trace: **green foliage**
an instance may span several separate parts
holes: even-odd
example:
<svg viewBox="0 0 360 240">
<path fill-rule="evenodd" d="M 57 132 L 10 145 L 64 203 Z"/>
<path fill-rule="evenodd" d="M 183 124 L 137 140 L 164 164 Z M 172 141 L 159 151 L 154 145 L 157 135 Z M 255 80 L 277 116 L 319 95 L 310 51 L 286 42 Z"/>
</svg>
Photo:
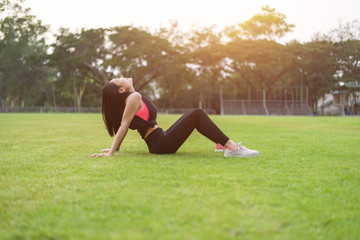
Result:
<svg viewBox="0 0 360 240">
<path fill-rule="evenodd" d="M 349 39 L 343 42 L 335 43 L 336 53 L 337 59 L 341 64 L 338 71 L 337 80 L 347 83 L 353 83 L 360 80 L 360 39 L 352 40 Z"/>
<path fill-rule="evenodd" d="M 295 26 L 294 24 L 289 24 L 285 21 L 286 19 L 285 14 L 275 12 L 275 9 L 268 6 L 261 7 L 262 12 L 264 13 L 256 14 L 249 20 L 239 24 L 239 29 L 232 27 L 228 33 L 229 36 L 238 38 L 245 37 L 251 39 L 266 39 L 272 41 L 276 39 L 274 38 L 279 38 L 283 37 L 286 33 L 290 32 Z"/>
<path fill-rule="evenodd" d="M 214 27 L 193 31 L 190 39 L 189 46 L 191 50 L 189 57 L 191 66 L 194 72 L 195 76 L 193 83 L 199 95 L 199 101 L 201 101 L 203 108 L 208 109 L 218 108 L 219 101 L 220 87 L 224 82 L 224 78 L 223 73 L 224 73 L 226 64 L 224 60 L 226 56 L 224 53 L 224 48 L 222 44 L 222 33 L 214 33 Z"/>
<path fill-rule="evenodd" d="M 309 86 L 309 97 L 315 106 L 318 99 L 335 87 L 336 81 L 335 75 L 339 67 L 339 63 L 336 56 L 336 50 L 333 43 L 326 41 L 314 40 L 314 41 L 302 44 L 294 43 L 289 44 L 289 47 L 293 52 L 297 62 L 297 72 L 293 74 L 294 83 L 303 81 L 303 85 Z"/>
<path fill-rule="evenodd" d="M 78 33 L 71 33 L 66 29 L 62 29 L 55 42 L 52 46 L 53 48 L 53 52 L 50 57 L 50 65 L 56 69 L 58 78 L 55 81 L 55 85 L 58 92 L 65 92 L 69 93 L 69 90 L 73 90 L 73 96 L 75 93 L 76 105 L 79 110 L 82 104 L 81 104 L 87 85 L 92 84 L 97 85 L 100 89 L 104 83 L 110 76 L 103 71 L 104 68 L 103 63 L 107 53 L 104 46 L 105 42 L 105 29 L 93 29 L 87 30 L 83 29 Z"/>
<path fill-rule="evenodd" d="M 228 78 L 232 86 L 237 88 L 240 95 L 243 99 L 247 96 L 249 89 L 253 94 L 252 98 L 261 99 L 262 95 L 261 91 L 256 91 L 259 89 L 263 89 L 264 86 L 268 91 L 276 85 L 285 86 L 290 84 L 289 77 L 289 73 L 295 72 L 297 68 L 296 55 L 288 47 L 272 41 L 264 40 L 254 40 L 234 39 L 225 46 L 226 51 L 225 55 L 231 59 L 230 67 L 232 70 L 231 74 Z M 279 96 L 272 95 L 270 91 L 266 98 L 270 99 L 275 99 Z"/>
<path fill-rule="evenodd" d="M 154 95 L 153 89 L 149 85 L 164 73 L 167 66 L 170 66 L 171 62 L 176 55 L 176 51 L 167 40 L 151 34 L 146 31 L 132 27 L 126 26 L 124 27 L 116 27 L 110 30 L 109 38 L 112 44 L 110 49 L 111 55 L 107 61 L 107 63 L 116 73 L 116 75 L 131 77 L 134 79 L 134 85 L 136 90 L 148 92 L 148 95 Z"/>
<path fill-rule="evenodd" d="M 115 77 L 125 76 L 133 78 L 136 90 L 156 101 L 158 106 L 166 108 L 184 108 L 195 107 L 201 102 L 203 108 L 216 109 L 219 113 L 219 101 L 220 89 L 224 89 L 224 98 L 232 98 L 235 94 L 242 99 L 250 98 L 258 100 L 262 98 L 262 90 L 265 86 L 268 100 L 277 100 L 284 97 L 284 92 L 272 90 L 290 86 L 300 85 L 309 87 L 310 104 L 315 110 L 318 99 L 336 87 L 337 82 L 351 83 L 359 80 L 359 41 L 360 31 L 359 22 L 355 21 L 342 25 L 326 34 L 315 36 L 314 40 L 304 43 L 292 42 L 288 44 L 280 44 L 276 40 L 293 29 L 294 25 L 287 23 L 285 14 L 279 13 L 268 6 L 263 7 L 260 13 L 255 15 L 249 20 L 220 32 L 214 26 L 207 28 L 196 28 L 187 32 L 180 31 L 177 22 L 173 22 L 168 29 L 162 28 L 152 33 L 147 30 L 130 26 L 118 26 L 108 29 L 84 29 L 74 32 L 62 28 L 57 32 L 55 42 L 48 46 L 41 37 L 47 28 L 19 4 L 3 1 L 0 6 L 0 14 L 6 13 L 5 17 L 0 17 L 0 105 L 31 106 L 74 106 L 80 110 L 81 106 L 100 106 L 101 90 L 105 81 Z"/>
<path fill-rule="evenodd" d="M 260 157 L 244 159 L 224 158 L 221 153 L 214 153 L 214 144 L 195 132 L 175 155 L 150 155 L 145 144 L 136 131 L 130 131 L 119 152 L 110 158 L 88 158 L 90 154 L 110 146 L 112 139 L 108 137 L 100 114 L 2 114 L 0 121 L 0 238 L 4 240 L 11 239 L 230 239 L 357 239 L 360 234 L 359 180 L 360 172 L 359 154 L 360 130 L 360 118 L 323 117 L 232 117 L 210 116 L 233 140 L 244 141 L 244 145 L 260 151 Z M 180 116 L 160 115 L 158 119 L 161 127 L 168 128 Z"/>
<path fill-rule="evenodd" d="M 4 1 L 0 7 L 0 12 L 6 12 L 5 16 L 0 15 L 0 107 L 2 100 L 7 99 L 10 105 L 16 99 L 19 106 L 24 106 L 25 102 L 30 105 L 36 105 L 38 97 L 42 95 L 48 74 L 46 65 L 47 57 L 47 47 L 42 36 L 47 31 L 47 27 L 42 24 L 35 16 L 29 14 L 29 9 L 24 9 L 18 4 L 13 4 L 8 1 Z"/>
</svg>

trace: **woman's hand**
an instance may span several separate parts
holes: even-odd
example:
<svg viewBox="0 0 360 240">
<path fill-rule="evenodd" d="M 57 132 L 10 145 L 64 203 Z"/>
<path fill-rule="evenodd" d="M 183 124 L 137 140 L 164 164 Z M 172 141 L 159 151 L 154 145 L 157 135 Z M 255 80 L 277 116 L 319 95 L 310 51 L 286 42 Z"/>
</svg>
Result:
<svg viewBox="0 0 360 240">
<path fill-rule="evenodd" d="M 111 154 L 110 153 L 111 149 L 109 148 L 105 149 L 102 149 L 99 151 L 104 152 L 108 152 L 106 153 L 96 153 L 89 156 L 90 157 L 97 157 L 102 156 L 109 157 L 113 155 Z M 118 151 L 119 151 L 119 147 L 118 149 L 115 150 Z"/>
<path fill-rule="evenodd" d="M 109 148 L 107 149 L 102 149 L 99 151 L 104 152 L 110 152 L 111 149 Z M 119 151 L 119 148 L 117 148 L 116 151 Z"/>
<path fill-rule="evenodd" d="M 89 156 L 90 157 L 100 157 L 101 156 L 108 157 L 113 156 L 108 153 L 96 153 Z"/>
</svg>

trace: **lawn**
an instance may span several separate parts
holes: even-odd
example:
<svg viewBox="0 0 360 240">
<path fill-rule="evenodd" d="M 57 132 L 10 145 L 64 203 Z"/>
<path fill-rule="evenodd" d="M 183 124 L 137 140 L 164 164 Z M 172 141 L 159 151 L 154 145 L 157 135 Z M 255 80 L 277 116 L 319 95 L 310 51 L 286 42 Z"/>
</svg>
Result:
<svg viewBox="0 0 360 240">
<path fill-rule="evenodd" d="M 298 117 L 210 116 L 230 138 L 236 141 L 243 141 L 245 146 L 261 151 L 258 158 L 224 158 L 222 153 L 214 153 L 214 144 L 197 133 L 193 134 L 175 155 L 151 155 L 136 131 L 130 131 L 119 152 L 110 158 L 88 158 L 90 154 L 97 152 L 101 149 L 110 147 L 112 140 L 107 134 L 100 114 L 0 114 L 0 239 L 197 239 L 341 239 L 360 239 L 360 118 L 350 117 Z M 166 130 L 179 116 L 175 115 L 159 115 L 158 124 Z"/>
</svg>

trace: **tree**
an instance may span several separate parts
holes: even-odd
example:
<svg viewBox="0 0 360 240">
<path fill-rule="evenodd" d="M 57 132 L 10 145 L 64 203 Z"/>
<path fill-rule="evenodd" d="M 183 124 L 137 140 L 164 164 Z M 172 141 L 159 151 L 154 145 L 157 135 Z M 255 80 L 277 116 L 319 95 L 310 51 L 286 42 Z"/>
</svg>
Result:
<svg viewBox="0 0 360 240">
<path fill-rule="evenodd" d="M 336 50 L 338 63 L 339 63 L 339 69 L 337 75 L 338 80 L 347 83 L 353 83 L 360 80 L 360 40 L 347 40 L 342 42 L 336 43 L 334 45 Z"/>
<path fill-rule="evenodd" d="M 249 89 L 255 99 L 261 99 L 260 92 L 256 90 L 265 88 L 268 90 L 276 85 L 284 86 L 289 83 L 286 77 L 296 66 L 295 63 L 295 59 L 291 52 L 287 51 L 286 47 L 273 41 L 263 40 L 248 40 L 236 39 L 226 45 L 226 55 L 232 60 L 229 66 L 232 70 L 232 74 L 229 78 L 233 85 L 237 86 L 242 92 L 243 96 L 248 93 Z M 278 96 L 270 94 L 266 97 L 276 99 Z"/>
<path fill-rule="evenodd" d="M 295 26 L 294 24 L 289 24 L 285 21 L 287 16 L 284 14 L 275 12 L 275 9 L 268 6 L 261 7 L 262 13 L 256 14 L 249 20 L 242 23 L 238 24 L 238 26 L 233 26 L 228 29 L 228 35 L 232 38 L 246 38 L 254 40 L 261 39 L 266 39 L 270 41 L 275 41 L 276 38 L 281 38 L 287 33 L 291 31 Z"/>
<path fill-rule="evenodd" d="M 293 52 L 297 60 L 297 67 L 293 75 L 293 80 L 295 84 L 299 84 L 302 78 L 303 84 L 309 87 L 309 93 L 310 105 L 315 112 L 317 108 L 317 102 L 322 96 L 333 88 L 336 82 L 335 75 L 338 68 L 334 46 L 331 42 L 314 40 L 314 41 L 303 44 L 295 42 L 289 44 L 288 49 Z"/>
<path fill-rule="evenodd" d="M 229 74 L 228 78 L 230 86 L 235 86 L 240 89 L 239 93 L 243 98 L 247 95 L 252 98 L 261 99 L 262 92 L 259 89 L 267 88 L 267 90 L 274 89 L 275 85 L 279 85 L 279 89 L 288 84 L 289 80 L 285 77 L 295 68 L 295 60 L 293 55 L 287 51 L 286 47 L 274 41 L 276 38 L 280 38 L 292 29 L 295 25 L 286 23 L 286 16 L 280 13 L 276 13 L 274 9 L 266 6 L 262 8 L 262 13 L 254 15 L 250 20 L 244 22 L 226 29 L 227 36 L 230 38 L 228 42 L 225 46 L 225 54 L 228 58 L 228 64 Z M 275 99 L 280 98 L 275 91 L 267 91 L 273 95 L 267 94 L 267 98 L 271 98 Z"/>
<path fill-rule="evenodd" d="M 339 23 L 338 27 L 331 30 L 326 34 L 315 36 L 321 39 L 334 43 L 335 50 L 337 61 L 339 65 L 339 68 L 336 76 L 338 80 L 343 82 L 348 83 L 359 81 L 360 75 L 360 20 L 353 20 L 355 21 L 348 22 L 344 24 L 340 22 Z"/>
<path fill-rule="evenodd" d="M 169 43 L 169 50 L 167 55 L 166 55 L 163 73 L 157 78 L 156 88 L 158 89 L 159 97 L 156 102 L 158 106 L 166 108 L 192 108 L 198 104 L 198 97 L 199 95 L 196 83 L 196 79 L 194 73 L 193 68 L 189 67 L 189 62 L 191 62 L 191 49 L 189 48 L 190 34 L 179 29 L 178 23 L 176 21 L 171 23 L 170 28 L 161 28 L 155 32 L 155 35 L 162 39 L 166 39 Z"/>
<path fill-rule="evenodd" d="M 151 86 L 151 84 L 156 84 L 156 80 L 165 70 L 165 66 L 173 54 L 174 50 L 169 42 L 165 39 L 151 34 L 147 31 L 129 26 L 125 26 L 123 27 L 117 27 L 110 29 L 109 40 L 111 44 L 109 50 L 111 54 L 108 57 L 105 64 L 109 67 L 115 76 L 123 76 L 132 77 L 134 81 L 134 87 L 139 91 L 147 92 L 150 95 L 155 95 L 154 91 Z"/>
<path fill-rule="evenodd" d="M 107 55 L 107 52 L 104 46 L 105 40 L 105 29 L 91 29 L 87 30 L 83 29 L 78 33 L 71 33 L 66 29 L 61 29 L 56 38 L 56 42 L 52 45 L 53 49 L 53 52 L 50 58 L 51 60 L 50 65 L 56 69 L 58 74 L 57 86 L 67 93 L 63 92 L 62 97 L 69 100 L 70 100 L 73 95 L 74 105 L 80 112 L 84 93 L 88 84 L 94 84 L 101 88 L 105 81 L 109 79 L 111 74 L 105 71 L 104 62 Z"/>
<path fill-rule="evenodd" d="M 347 94 L 352 95 L 351 101 L 352 99 L 351 107 L 353 113 L 358 96 L 357 94 L 360 76 L 360 20 L 353 20 L 355 21 L 348 22 L 344 24 L 340 22 L 337 28 L 332 29 L 329 33 L 323 35 L 322 38 L 327 39 L 333 42 L 335 49 L 337 60 L 339 66 L 338 70 L 336 74 L 336 79 L 338 82 L 337 88 L 340 88 L 340 84 L 345 84 L 346 88 Z M 340 111 L 344 115 L 344 106 L 341 106 Z M 340 102 L 344 104 L 344 100 Z"/>
<path fill-rule="evenodd" d="M 220 91 L 220 87 L 224 82 L 224 77 L 223 73 L 224 69 L 223 59 L 225 58 L 224 51 L 224 47 L 222 43 L 222 33 L 216 33 L 214 30 L 215 26 L 211 26 L 210 28 L 194 29 L 190 38 L 189 39 L 189 48 L 191 49 L 191 53 L 189 61 L 193 70 L 195 71 L 195 80 L 193 84 L 199 93 L 199 101 L 204 109 L 215 109 L 219 110 L 220 107 L 218 102 Z"/>
<path fill-rule="evenodd" d="M 1 100 L 6 100 L 11 107 L 17 103 L 22 109 L 26 102 L 33 104 L 40 100 L 33 97 L 36 96 L 41 96 L 44 84 L 47 78 L 48 73 L 46 65 L 47 59 L 47 46 L 42 35 L 47 31 L 47 27 L 42 24 L 40 20 L 37 20 L 35 16 L 29 14 L 30 9 L 24 9 L 18 4 L 5 1 L 0 4 L 0 13 L 6 13 L 6 16 L 0 17 L 0 88 Z M 17 96 L 17 101 L 14 100 Z"/>
</svg>

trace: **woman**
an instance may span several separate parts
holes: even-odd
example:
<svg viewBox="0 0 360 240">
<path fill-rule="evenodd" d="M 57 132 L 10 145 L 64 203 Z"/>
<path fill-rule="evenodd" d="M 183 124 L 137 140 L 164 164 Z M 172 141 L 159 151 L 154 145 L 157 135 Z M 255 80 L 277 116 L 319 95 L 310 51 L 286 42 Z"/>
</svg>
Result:
<svg viewBox="0 0 360 240">
<path fill-rule="evenodd" d="M 134 90 L 132 78 L 116 78 L 106 83 L 103 89 L 102 98 L 102 109 L 103 119 L 110 136 L 115 136 L 112 145 L 110 149 L 103 149 L 106 153 L 93 154 L 89 157 L 108 156 L 112 156 L 119 148 L 126 135 L 129 128 L 138 131 L 147 144 L 150 153 L 157 154 L 174 154 L 190 135 L 194 129 L 211 140 L 216 143 L 216 151 L 225 151 L 225 157 L 251 157 L 256 156 L 260 153 L 246 148 L 240 144 L 237 144 L 228 138 L 212 121 L 203 110 L 199 109 L 190 110 L 186 113 L 178 120 L 166 131 L 158 127 L 156 122 L 157 110 L 153 103 Z"/>
</svg>

